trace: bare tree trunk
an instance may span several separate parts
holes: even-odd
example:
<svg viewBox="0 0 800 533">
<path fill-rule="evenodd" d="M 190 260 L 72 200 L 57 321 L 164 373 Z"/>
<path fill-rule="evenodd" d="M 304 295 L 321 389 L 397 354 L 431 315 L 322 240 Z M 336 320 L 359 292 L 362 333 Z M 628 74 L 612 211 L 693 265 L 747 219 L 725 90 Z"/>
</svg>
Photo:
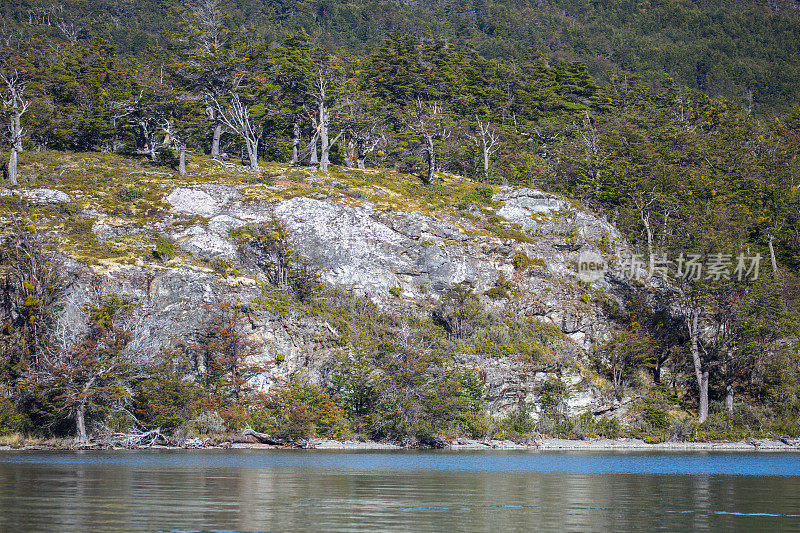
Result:
<svg viewBox="0 0 800 533">
<path fill-rule="evenodd" d="M 432 183 L 434 179 L 434 174 L 436 166 L 436 160 L 434 148 L 433 136 L 426 134 L 425 137 L 426 148 L 427 166 L 427 174 L 426 183 Z"/>
<path fill-rule="evenodd" d="M 8 179 L 10 184 L 17 184 L 18 160 L 17 150 L 15 146 L 12 146 L 10 156 L 8 167 Z"/>
<path fill-rule="evenodd" d="M 258 140 L 252 141 L 254 140 L 247 139 L 246 144 L 250 165 L 251 169 L 254 171 L 261 171 L 258 163 Z"/>
<path fill-rule="evenodd" d="M 179 173 L 180 177 L 186 177 L 186 146 L 185 142 L 181 142 L 179 149 Z"/>
<path fill-rule="evenodd" d="M 777 271 L 778 273 L 776 258 L 773 243 L 775 237 L 771 235 L 768 242 L 768 246 L 770 254 L 771 264 L 772 267 L 773 277 L 777 277 Z"/>
<path fill-rule="evenodd" d="M 654 245 L 654 239 L 653 230 L 650 219 L 651 215 L 650 209 L 656 200 L 654 189 L 653 194 L 648 200 L 643 193 L 638 195 L 631 195 L 634 204 L 637 209 L 640 220 L 644 229 L 647 242 L 648 258 L 648 272 L 649 276 L 653 276 L 655 268 Z"/>
<path fill-rule="evenodd" d="M 661 377 L 663 364 L 669 356 L 669 350 L 664 351 L 666 352 L 660 353 L 656 356 L 656 364 L 653 370 L 653 379 L 656 384 L 661 383 Z"/>
<path fill-rule="evenodd" d="M 366 157 L 365 155 L 363 156 L 358 156 L 356 159 L 356 167 L 359 169 L 365 169 L 365 161 Z"/>
<path fill-rule="evenodd" d="M 622 377 L 624 370 L 623 363 L 617 360 L 613 362 L 611 366 L 612 372 L 612 383 L 614 390 L 614 395 L 618 400 L 622 399 L 623 394 L 622 387 Z"/>
<path fill-rule="evenodd" d="M 81 401 L 78 405 L 76 409 L 75 417 L 76 421 L 76 440 L 78 444 L 86 444 L 88 440 L 85 424 L 85 401 Z"/>
<path fill-rule="evenodd" d="M 323 103 L 320 103 L 320 111 L 321 117 L 319 131 L 321 154 L 320 153 L 319 171 L 324 173 L 328 171 L 329 159 L 330 150 L 336 143 L 343 134 L 344 130 L 340 131 L 338 135 L 333 140 L 329 140 L 330 111 L 325 107 Z"/>
<path fill-rule="evenodd" d="M 21 124 L 21 117 L 28 109 L 30 101 L 24 99 L 23 95 L 27 87 L 25 83 L 20 80 L 19 74 L 16 70 L 12 73 L 8 73 L 4 70 L 0 69 L 0 78 L 5 84 L 7 89 L 2 95 L 0 102 L 11 114 L 11 139 L 12 151 L 9 166 L 9 179 L 12 183 L 16 183 L 17 159 L 17 153 L 23 152 L 23 137 L 24 133 Z"/>
<path fill-rule="evenodd" d="M 699 403 L 698 422 L 703 423 L 707 420 L 708 414 L 708 400 L 709 372 L 707 368 L 703 368 L 699 344 L 699 312 L 693 310 L 689 325 L 690 343 L 690 348 L 694 366 L 699 393 Z"/>
<path fill-rule="evenodd" d="M 213 133 L 213 137 L 211 151 L 211 158 L 219 158 L 220 154 L 220 143 L 223 126 L 220 122 L 214 125 Z"/>
<path fill-rule="evenodd" d="M 357 158 L 357 145 L 352 138 L 348 138 L 347 143 L 347 147 L 345 161 L 345 165 L 349 168 L 353 168 L 356 166 Z"/>
<path fill-rule="evenodd" d="M 469 133 L 466 134 L 481 151 L 483 162 L 483 177 L 484 181 L 489 181 L 490 173 L 489 174 L 491 156 L 498 150 L 499 136 L 495 130 L 488 121 L 484 124 L 476 115 L 477 127 L 477 131 L 474 135 Z"/>
<path fill-rule="evenodd" d="M 215 107 L 215 112 L 219 120 L 223 124 L 231 131 L 240 136 L 245 143 L 246 150 L 248 155 L 250 167 L 255 172 L 259 171 L 258 158 L 258 149 L 260 140 L 263 133 L 263 126 L 258 124 L 251 123 L 249 111 L 247 103 L 243 103 L 237 93 L 231 93 L 231 98 L 229 106 L 222 106 L 217 100 L 212 97 Z"/>
<path fill-rule="evenodd" d="M 21 117 L 21 113 L 15 113 L 12 117 L 12 130 L 14 146 L 17 152 L 23 152 L 23 141 L 22 136 Z"/>
<path fill-rule="evenodd" d="M 319 163 L 319 171 L 324 173 L 328 171 L 329 157 L 329 140 L 328 133 L 329 117 L 328 112 L 322 100 L 319 105 L 319 118 L 320 116 L 319 132 L 321 155 Z"/>
<path fill-rule="evenodd" d="M 732 411 L 734 403 L 734 385 L 733 381 L 734 376 L 733 359 L 730 348 L 726 353 L 726 377 L 725 381 L 726 395 L 726 399 L 725 404 L 728 411 Z"/>
<path fill-rule="evenodd" d="M 645 228 L 647 242 L 649 274 L 652 276 L 654 272 L 655 266 L 655 261 L 653 245 L 653 235 L 649 219 L 649 216 L 642 215 L 641 219 Z"/>
<path fill-rule="evenodd" d="M 172 128 L 171 124 L 167 123 L 167 125 L 164 129 L 165 133 L 162 143 L 162 145 L 168 147 L 173 145 L 174 139 L 172 132 Z"/>
<path fill-rule="evenodd" d="M 292 147 L 292 155 L 291 164 L 296 165 L 299 163 L 299 146 L 301 138 L 301 131 L 299 123 L 295 121 L 293 126 Z"/>
<path fill-rule="evenodd" d="M 310 162 L 313 166 L 319 164 L 317 142 L 318 144 L 318 136 L 315 135 L 312 139 L 311 143 L 312 145 L 311 147 Z"/>
</svg>

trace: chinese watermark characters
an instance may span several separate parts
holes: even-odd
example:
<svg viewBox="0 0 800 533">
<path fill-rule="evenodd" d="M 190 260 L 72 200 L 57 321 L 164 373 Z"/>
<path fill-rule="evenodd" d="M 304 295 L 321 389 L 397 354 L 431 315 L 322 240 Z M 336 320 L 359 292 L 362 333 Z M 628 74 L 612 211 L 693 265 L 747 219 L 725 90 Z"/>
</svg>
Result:
<svg viewBox="0 0 800 533">
<path fill-rule="evenodd" d="M 732 280 L 741 281 L 758 279 L 762 257 L 759 253 L 754 255 L 717 253 L 706 255 L 681 253 L 676 257 L 670 258 L 664 253 L 657 253 L 647 257 L 642 254 L 628 253 L 621 253 L 614 262 L 615 270 L 619 270 L 626 279 L 643 281 L 652 277 L 671 278 L 678 280 L 694 281 L 707 280 L 711 281 Z M 610 268 L 609 262 L 600 254 L 595 252 L 586 252 L 580 254 L 577 266 L 578 277 L 583 280 L 589 282 L 601 279 Z"/>
</svg>

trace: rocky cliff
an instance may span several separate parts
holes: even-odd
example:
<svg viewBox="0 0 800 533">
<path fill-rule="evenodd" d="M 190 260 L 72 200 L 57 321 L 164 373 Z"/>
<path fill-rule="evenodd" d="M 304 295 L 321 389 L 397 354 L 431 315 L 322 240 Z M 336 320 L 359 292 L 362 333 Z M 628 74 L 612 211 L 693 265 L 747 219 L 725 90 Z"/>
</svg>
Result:
<svg viewBox="0 0 800 533">
<path fill-rule="evenodd" d="M 40 224 L 59 236 L 64 252 L 72 257 L 70 267 L 81 276 L 70 300 L 75 307 L 96 289 L 137 298 L 148 307 L 150 320 L 137 331 L 141 341 L 157 346 L 185 344 L 203 317 L 202 304 L 217 300 L 250 303 L 261 296 L 266 277 L 233 236 L 231 230 L 278 220 L 288 229 L 295 249 L 311 266 L 324 284 L 373 302 L 382 313 L 427 314 L 455 284 L 470 282 L 489 314 L 531 317 L 559 332 L 548 364 L 515 357 L 515 353 L 487 353 L 467 350 L 455 356 L 456 363 L 476 370 L 484 381 L 490 410 L 497 415 L 526 404 L 535 416 L 542 408 L 542 389 L 555 378 L 566 387 L 557 408 L 570 414 L 612 412 L 619 406 L 587 364 L 587 355 L 615 329 L 607 310 L 620 303 L 634 287 L 618 272 L 611 271 L 587 283 L 577 276 L 577 263 L 586 253 L 610 260 L 627 248 L 622 236 L 612 225 L 572 201 L 529 188 L 485 187 L 454 176 L 442 176 L 439 187 L 423 188 L 410 179 L 376 171 L 336 171 L 325 177 L 306 170 L 275 166 L 261 176 L 208 177 L 181 182 L 146 175 L 137 177 L 133 186 L 114 184 L 112 193 L 132 207 L 122 209 L 108 202 L 108 194 L 89 192 L 79 183 L 60 187 L 54 179 L 50 188 L 7 190 L 41 211 Z M 330 342 L 337 329 L 322 317 L 299 313 L 281 313 L 263 306 L 252 310 L 252 334 L 258 341 L 262 361 L 280 361 L 258 380 L 265 389 L 278 379 L 304 369 L 317 383 L 324 383 L 337 353 L 347 349 Z M 68 327 L 69 308 L 62 319 Z"/>
</svg>

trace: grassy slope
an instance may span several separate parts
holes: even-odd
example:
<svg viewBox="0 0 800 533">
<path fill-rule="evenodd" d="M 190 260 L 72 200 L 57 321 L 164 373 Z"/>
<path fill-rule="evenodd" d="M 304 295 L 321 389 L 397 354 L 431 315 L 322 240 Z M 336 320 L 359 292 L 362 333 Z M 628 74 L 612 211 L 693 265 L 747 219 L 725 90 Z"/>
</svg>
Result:
<svg viewBox="0 0 800 533">
<path fill-rule="evenodd" d="M 61 249 L 78 259 L 90 264 L 101 262 L 131 263 L 150 259 L 160 228 L 173 230 L 202 221 L 174 216 L 164 198 L 176 187 L 209 184 L 238 185 L 244 201 L 271 202 L 302 195 L 324 195 L 334 201 L 356 205 L 367 199 L 381 212 L 416 211 L 437 216 L 449 215 L 461 218 L 467 232 L 476 235 L 493 235 L 524 240 L 525 236 L 513 228 L 504 226 L 493 216 L 496 205 L 490 200 L 491 188 L 451 174 L 440 174 L 437 183 L 425 186 L 418 177 L 384 169 L 357 170 L 334 166 L 326 177 L 312 170 L 265 162 L 260 173 L 250 172 L 248 168 L 232 164 L 223 165 L 206 157 L 188 157 L 187 177 L 182 178 L 171 168 L 154 166 L 149 161 L 112 154 L 91 153 L 39 152 L 22 154 L 20 188 L 54 188 L 69 194 L 73 201 L 69 203 L 46 206 L 29 205 L 15 197 L 5 199 L 6 205 L 19 204 L 29 210 L 39 231 L 47 231 L 58 237 Z M 136 225 L 144 230 L 138 234 L 99 242 L 91 230 L 95 220 L 104 214 L 106 223 L 117 226 Z M 466 213 L 457 209 L 467 201 L 479 206 L 481 211 Z"/>
</svg>

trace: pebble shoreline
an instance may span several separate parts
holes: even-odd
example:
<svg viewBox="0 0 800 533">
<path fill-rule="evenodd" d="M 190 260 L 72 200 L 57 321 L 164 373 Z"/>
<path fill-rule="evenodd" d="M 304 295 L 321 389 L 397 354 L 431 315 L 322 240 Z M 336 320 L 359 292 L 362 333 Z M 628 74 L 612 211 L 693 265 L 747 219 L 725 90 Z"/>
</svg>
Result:
<svg viewBox="0 0 800 533">
<path fill-rule="evenodd" d="M 787 444 L 779 440 L 767 439 L 754 439 L 746 441 L 704 442 L 666 442 L 650 444 L 638 439 L 596 439 L 576 440 L 549 438 L 543 438 L 530 443 L 518 443 L 508 440 L 498 440 L 482 441 L 467 439 L 458 439 L 447 444 L 442 451 L 489 451 L 493 450 L 564 451 L 648 451 L 701 452 L 714 451 L 741 452 L 800 452 L 800 445 Z M 398 444 L 370 441 L 341 441 L 326 439 L 313 439 L 300 448 L 311 450 L 342 450 L 347 451 L 429 449 L 429 448 L 410 448 Z M 209 445 L 202 449 L 275 449 L 298 448 L 252 443 L 224 443 L 220 445 Z M 0 451 L 67 450 L 75 449 L 70 447 L 55 447 L 42 445 L 20 447 L 0 446 Z M 182 449 L 178 447 L 152 446 L 151 449 Z"/>
</svg>

